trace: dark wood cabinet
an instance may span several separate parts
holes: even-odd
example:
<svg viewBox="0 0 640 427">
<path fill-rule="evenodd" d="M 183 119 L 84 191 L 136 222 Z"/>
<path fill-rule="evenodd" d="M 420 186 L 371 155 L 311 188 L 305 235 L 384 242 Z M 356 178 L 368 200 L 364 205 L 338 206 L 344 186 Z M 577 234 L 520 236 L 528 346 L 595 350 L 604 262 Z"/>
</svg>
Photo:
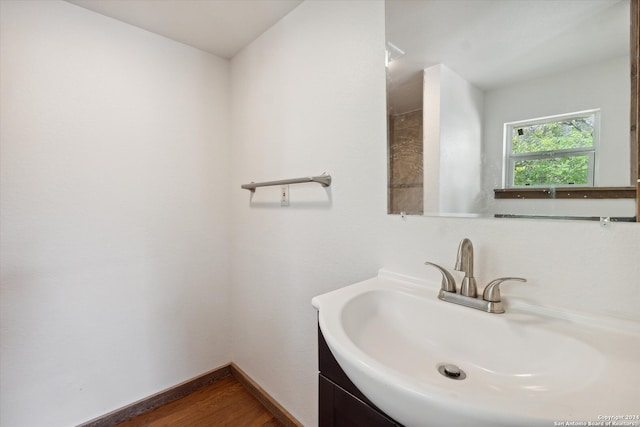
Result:
<svg viewBox="0 0 640 427">
<path fill-rule="evenodd" d="M 364 396 L 350 380 L 336 361 L 328 347 L 319 327 L 318 330 L 319 368 L 319 427 L 401 427 L 401 425 L 386 415 Z"/>
</svg>

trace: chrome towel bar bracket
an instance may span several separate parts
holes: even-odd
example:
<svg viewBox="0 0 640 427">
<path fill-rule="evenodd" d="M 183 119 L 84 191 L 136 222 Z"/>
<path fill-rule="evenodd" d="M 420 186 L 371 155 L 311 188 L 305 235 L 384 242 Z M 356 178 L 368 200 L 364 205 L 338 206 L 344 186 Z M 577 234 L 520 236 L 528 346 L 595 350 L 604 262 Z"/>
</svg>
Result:
<svg viewBox="0 0 640 427">
<path fill-rule="evenodd" d="M 245 184 L 241 185 L 241 189 L 246 189 L 255 192 L 256 187 L 272 186 L 292 184 L 315 182 L 320 184 L 324 187 L 330 186 L 332 180 L 331 175 L 323 174 L 319 176 L 306 177 L 273 181 L 263 182 L 257 183 L 253 182 L 249 184 Z"/>
</svg>

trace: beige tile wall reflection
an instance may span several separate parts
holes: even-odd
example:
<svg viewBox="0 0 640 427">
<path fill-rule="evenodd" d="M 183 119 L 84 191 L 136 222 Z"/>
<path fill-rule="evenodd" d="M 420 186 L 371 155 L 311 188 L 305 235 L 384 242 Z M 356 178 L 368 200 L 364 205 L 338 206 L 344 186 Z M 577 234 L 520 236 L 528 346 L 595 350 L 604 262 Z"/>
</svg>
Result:
<svg viewBox="0 0 640 427">
<path fill-rule="evenodd" d="M 388 189 L 389 213 L 398 214 L 403 211 L 409 214 L 423 214 L 423 127 L 422 110 L 415 111 L 389 117 L 389 185 Z"/>
</svg>

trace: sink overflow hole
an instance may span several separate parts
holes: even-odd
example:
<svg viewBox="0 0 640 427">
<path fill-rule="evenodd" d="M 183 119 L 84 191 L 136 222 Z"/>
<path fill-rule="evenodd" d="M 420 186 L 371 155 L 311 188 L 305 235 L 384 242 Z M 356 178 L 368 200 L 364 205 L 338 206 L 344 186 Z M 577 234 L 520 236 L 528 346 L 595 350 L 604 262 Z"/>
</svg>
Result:
<svg viewBox="0 0 640 427">
<path fill-rule="evenodd" d="M 452 364 L 442 364 L 438 366 L 438 371 L 444 376 L 451 379 L 458 380 L 462 380 L 466 378 L 466 373 L 457 366 Z"/>
</svg>

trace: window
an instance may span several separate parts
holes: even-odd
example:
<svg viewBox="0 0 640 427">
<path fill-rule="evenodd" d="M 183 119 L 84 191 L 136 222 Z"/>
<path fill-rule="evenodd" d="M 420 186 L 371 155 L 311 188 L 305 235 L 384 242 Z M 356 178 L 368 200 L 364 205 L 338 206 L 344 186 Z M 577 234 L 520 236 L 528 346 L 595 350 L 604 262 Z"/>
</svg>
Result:
<svg viewBox="0 0 640 427">
<path fill-rule="evenodd" d="M 505 151 L 504 180 L 506 188 L 522 187 L 593 186 L 599 126 L 599 109 L 579 112 L 510 123 L 504 125 Z"/>
</svg>

